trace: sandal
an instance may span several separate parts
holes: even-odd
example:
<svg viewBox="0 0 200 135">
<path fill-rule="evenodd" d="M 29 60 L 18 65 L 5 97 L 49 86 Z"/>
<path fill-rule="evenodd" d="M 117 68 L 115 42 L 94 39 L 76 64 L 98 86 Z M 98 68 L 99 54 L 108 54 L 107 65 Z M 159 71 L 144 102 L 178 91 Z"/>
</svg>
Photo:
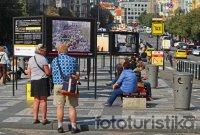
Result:
<svg viewBox="0 0 200 135">
<path fill-rule="evenodd" d="M 33 121 L 33 124 L 37 124 L 41 122 L 37 119 Z"/>
<path fill-rule="evenodd" d="M 46 120 L 42 121 L 42 124 L 45 125 L 51 123 L 49 120 L 45 119 Z"/>
</svg>

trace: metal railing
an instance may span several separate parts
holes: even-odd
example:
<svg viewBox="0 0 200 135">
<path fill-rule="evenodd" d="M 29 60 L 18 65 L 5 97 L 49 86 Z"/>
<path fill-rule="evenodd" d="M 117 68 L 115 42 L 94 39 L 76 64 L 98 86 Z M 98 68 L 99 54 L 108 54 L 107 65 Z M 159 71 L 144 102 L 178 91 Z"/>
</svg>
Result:
<svg viewBox="0 0 200 135">
<path fill-rule="evenodd" d="M 192 73 L 194 78 L 200 80 L 200 63 L 196 63 L 188 61 L 184 61 L 181 60 L 177 61 L 177 71 L 180 72 L 187 72 Z"/>
</svg>

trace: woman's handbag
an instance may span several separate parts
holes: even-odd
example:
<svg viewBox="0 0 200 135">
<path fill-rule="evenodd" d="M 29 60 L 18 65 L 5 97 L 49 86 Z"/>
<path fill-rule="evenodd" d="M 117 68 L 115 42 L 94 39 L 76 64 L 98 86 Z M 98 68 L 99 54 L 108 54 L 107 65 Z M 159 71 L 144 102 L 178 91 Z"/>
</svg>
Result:
<svg viewBox="0 0 200 135">
<path fill-rule="evenodd" d="M 63 73 L 60 66 L 58 58 L 57 59 L 58 67 L 62 78 L 63 80 L 62 86 L 63 85 L 61 90 L 58 90 L 58 92 L 64 95 L 75 97 L 79 98 L 77 97 L 79 97 L 78 84 L 79 80 L 79 76 L 75 74 L 71 74 L 67 76 L 63 74 Z"/>
</svg>

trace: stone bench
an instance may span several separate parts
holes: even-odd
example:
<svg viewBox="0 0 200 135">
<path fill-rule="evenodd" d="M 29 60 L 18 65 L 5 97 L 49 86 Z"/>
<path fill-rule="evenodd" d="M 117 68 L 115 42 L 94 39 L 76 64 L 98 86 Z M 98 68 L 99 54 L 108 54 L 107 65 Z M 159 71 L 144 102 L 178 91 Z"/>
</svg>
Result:
<svg viewBox="0 0 200 135">
<path fill-rule="evenodd" d="M 140 94 L 136 93 L 134 93 L 130 95 L 123 95 L 123 102 L 122 107 L 125 109 L 145 109 L 146 107 L 146 93 L 138 93 Z"/>
<path fill-rule="evenodd" d="M 125 94 L 121 95 L 123 99 L 123 102 L 122 107 L 125 109 L 146 109 L 146 90 L 144 86 L 144 82 L 143 84 L 138 84 L 138 88 L 137 92 L 128 94 L 124 93 Z"/>
</svg>

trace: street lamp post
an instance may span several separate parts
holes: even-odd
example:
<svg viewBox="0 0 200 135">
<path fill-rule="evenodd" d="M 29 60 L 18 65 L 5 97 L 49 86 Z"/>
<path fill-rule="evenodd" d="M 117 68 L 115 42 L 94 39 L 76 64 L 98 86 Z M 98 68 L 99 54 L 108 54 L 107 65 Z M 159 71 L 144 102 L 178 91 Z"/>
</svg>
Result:
<svg viewBox="0 0 200 135">
<path fill-rule="evenodd" d="M 100 0 L 98 0 L 98 4 L 97 2 L 98 8 L 97 6 L 98 10 L 98 14 L 97 12 L 98 17 L 97 20 L 98 18 L 97 23 L 97 28 L 99 29 L 100 22 L 99 17 L 99 9 L 100 11 L 99 7 L 100 9 L 99 5 L 100 7 L 99 3 L 100 5 L 99 1 Z"/>
</svg>

